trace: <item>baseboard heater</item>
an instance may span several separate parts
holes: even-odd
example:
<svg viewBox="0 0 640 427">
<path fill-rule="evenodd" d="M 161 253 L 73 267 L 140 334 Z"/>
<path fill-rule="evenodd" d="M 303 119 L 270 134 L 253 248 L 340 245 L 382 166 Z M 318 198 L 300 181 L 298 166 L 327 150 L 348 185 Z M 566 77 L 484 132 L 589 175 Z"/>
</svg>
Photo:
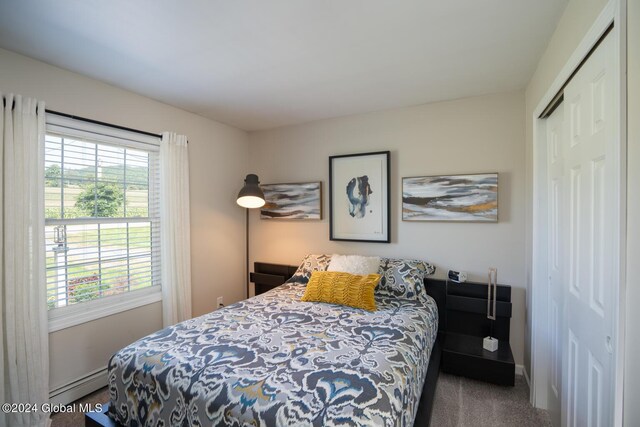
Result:
<svg viewBox="0 0 640 427">
<path fill-rule="evenodd" d="M 69 382 L 50 391 L 49 396 L 51 404 L 61 404 L 65 405 L 73 402 L 107 385 L 107 365 L 91 372 L 86 375 Z"/>
</svg>

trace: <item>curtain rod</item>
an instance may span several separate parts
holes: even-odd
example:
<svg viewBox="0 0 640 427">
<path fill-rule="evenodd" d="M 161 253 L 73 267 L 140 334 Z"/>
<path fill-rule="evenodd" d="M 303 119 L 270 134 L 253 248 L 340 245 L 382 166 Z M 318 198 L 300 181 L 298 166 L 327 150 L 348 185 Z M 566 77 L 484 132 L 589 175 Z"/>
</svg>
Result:
<svg viewBox="0 0 640 427">
<path fill-rule="evenodd" d="M 162 135 L 140 130 L 113 124 L 87 118 L 65 113 L 60 112 L 48 109 L 46 109 L 46 112 L 52 114 L 73 119 L 90 123 L 109 127 L 121 130 L 128 131 L 162 139 Z M 6 108 L 6 99 L 3 95 L 3 104 Z M 16 105 L 14 100 L 12 108 Z"/>
<path fill-rule="evenodd" d="M 128 131 L 162 139 L 162 135 L 140 130 L 122 126 L 82 117 L 56 111 L 48 109 L 45 109 L 47 113 L 69 118 L 77 120 L 94 124 L 101 125 L 121 130 Z"/>
</svg>

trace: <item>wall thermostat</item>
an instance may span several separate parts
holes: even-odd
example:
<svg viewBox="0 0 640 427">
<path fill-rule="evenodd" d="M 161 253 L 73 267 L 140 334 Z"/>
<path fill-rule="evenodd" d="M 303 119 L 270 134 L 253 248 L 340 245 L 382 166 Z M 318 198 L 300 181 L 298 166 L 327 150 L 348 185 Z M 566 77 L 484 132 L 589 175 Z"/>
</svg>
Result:
<svg viewBox="0 0 640 427">
<path fill-rule="evenodd" d="M 466 282 L 467 278 L 467 274 L 464 272 L 459 272 L 451 270 L 449 270 L 448 275 L 449 280 L 450 280 L 457 283 L 461 283 Z"/>
</svg>

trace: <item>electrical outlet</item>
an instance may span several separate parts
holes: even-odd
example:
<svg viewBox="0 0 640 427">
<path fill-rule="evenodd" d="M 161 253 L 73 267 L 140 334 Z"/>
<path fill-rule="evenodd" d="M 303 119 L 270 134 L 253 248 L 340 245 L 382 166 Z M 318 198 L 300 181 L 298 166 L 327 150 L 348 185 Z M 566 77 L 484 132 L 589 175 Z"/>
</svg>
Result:
<svg viewBox="0 0 640 427">
<path fill-rule="evenodd" d="M 217 308 L 221 308 L 224 307 L 223 298 L 222 296 L 221 296 L 217 298 Z"/>
</svg>

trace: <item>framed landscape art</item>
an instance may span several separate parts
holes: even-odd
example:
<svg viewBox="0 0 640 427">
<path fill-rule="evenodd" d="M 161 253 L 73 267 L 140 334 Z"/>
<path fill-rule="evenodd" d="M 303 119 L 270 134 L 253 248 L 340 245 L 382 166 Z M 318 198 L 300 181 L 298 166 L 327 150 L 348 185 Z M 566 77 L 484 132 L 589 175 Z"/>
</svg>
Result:
<svg viewBox="0 0 640 427">
<path fill-rule="evenodd" d="M 402 220 L 407 221 L 445 221 L 498 222 L 498 173 L 486 173 L 484 174 L 451 175 L 412 177 L 402 178 Z"/>
<path fill-rule="evenodd" d="M 322 182 L 272 184 L 260 185 L 265 195 L 265 204 L 261 209 L 261 219 L 286 219 L 309 220 L 318 220 L 322 219 Z"/>
<path fill-rule="evenodd" d="M 389 191 L 390 171 L 390 151 L 334 156 L 329 157 L 329 176 L 330 240 L 390 243 L 390 195 Z"/>
</svg>

